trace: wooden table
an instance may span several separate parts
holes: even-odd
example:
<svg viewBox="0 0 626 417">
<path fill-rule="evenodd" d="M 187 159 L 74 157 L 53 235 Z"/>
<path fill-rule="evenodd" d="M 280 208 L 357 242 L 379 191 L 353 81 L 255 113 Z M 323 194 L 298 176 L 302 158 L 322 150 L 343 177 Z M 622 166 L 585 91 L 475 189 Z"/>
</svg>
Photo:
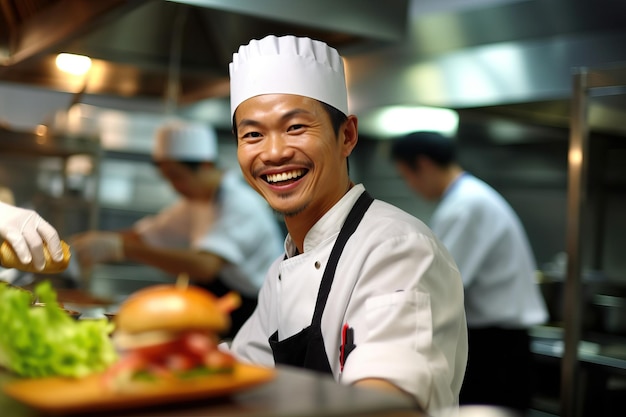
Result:
<svg viewBox="0 0 626 417">
<path fill-rule="evenodd" d="M 118 411 L 111 413 L 99 413 L 95 409 L 88 416 L 143 417 L 201 417 L 221 416 L 230 417 L 311 417 L 354 416 L 419 417 L 426 417 L 416 410 L 412 401 L 400 395 L 396 394 L 337 384 L 331 377 L 290 367 L 279 367 L 275 378 L 269 382 L 231 395 L 225 398 L 217 398 L 183 404 L 172 404 L 156 408 Z M 41 417 L 47 415 L 20 403 L 0 392 L 0 415 L 4 417 Z M 0 371 L 0 386 L 13 378 L 5 372 Z"/>
</svg>

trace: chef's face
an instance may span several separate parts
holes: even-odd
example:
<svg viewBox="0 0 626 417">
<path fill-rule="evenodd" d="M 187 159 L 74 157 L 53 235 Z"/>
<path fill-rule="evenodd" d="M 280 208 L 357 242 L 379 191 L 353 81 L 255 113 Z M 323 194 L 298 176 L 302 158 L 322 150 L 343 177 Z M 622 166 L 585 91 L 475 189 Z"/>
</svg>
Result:
<svg viewBox="0 0 626 417">
<path fill-rule="evenodd" d="M 175 161 L 159 161 L 157 165 L 163 177 L 167 179 L 172 186 L 179 194 L 188 199 L 193 200 L 202 199 L 205 194 L 199 171 L 203 168 L 199 166 L 197 170 L 194 170 L 182 163 Z"/>
<path fill-rule="evenodd" d="M 317 220 L 344 195 L 350 184 L 347 169 L 347 159 L 357 142 L 357 118 L 350 115 L 335 134 L 329 115 L 320 102 L 304 96 L 281 94 L 268 94 L 250 98 L 237 107 L 235 118 L 238 146 L 237 152 L 239 164 L 246 179 L 268 202 L 272 208 L 288 217 L 305 213 Z"/>
<path fill-rule="evenodd" d="M 418 160 L 418 164 L 414 167 L 410 166 L 406 163 L 402 162 L 396 162 L 395 165 L 397 171 L 411 189 L 422 197 L 428 200 L 435 200 L 440 196 L 433 190 L 433 186 L 430 179 L 432 179 L 428 173 L 426 168 L 421 165 Z"/>
</svg>

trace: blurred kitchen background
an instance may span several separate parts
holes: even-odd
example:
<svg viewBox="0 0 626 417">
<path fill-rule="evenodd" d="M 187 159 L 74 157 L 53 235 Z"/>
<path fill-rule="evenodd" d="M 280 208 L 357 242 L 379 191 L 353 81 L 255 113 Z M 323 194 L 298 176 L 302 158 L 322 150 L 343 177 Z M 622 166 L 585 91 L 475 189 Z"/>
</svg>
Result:
<svg viewBox="0 0 626 417">
<path fill-rule="evenodd" d="M 395 204 L 428 222 L 433 207 L 413 194 L 396 173 L 388 158 L 389 138 L 409 130 L 434 129 L 457 135 L 462 163 L 470 171 L 495 187 L 515 208 L 527 229 L 539 267 L 537 278 L 552 312 L 549 325 L 538 328 L 533 342 L 537 360 L 536 415 L 559 415 L 563 321 L 570 310 L 564 309 L 563 296 L 567 264 L 568 208 L 568 152 L 573 114 L 573 74 L 597 70 L 608 79 L 607 86 L 590 95 L 584 122 L 589 132 L 580 259 L 581 295 L 578 307 L 581 311 L 580 377 L 573 389 L 580 393 L 577 415 L 610 415 L 624 405 L 626 361 L 626 87 L 626 0 L 204 0 L 190 1 L 134 0 L 0 0 L 0 184 L 12 188 L 18 205 L 34 208 L 55 225 L 65 237 L 90 228 L 121 229 L 169 204 L 176 195 L 149 162 L 153 130 L 168 116 L 176 115 L 209 123 L 219 130 L 221 165 L 238 169 L 229 116 L 228 64 L 239 45 L 271 33 L 305 35 L 327 41 L 346 57 L 351 111 L 360 117 L 360 143 L 350 162 L 353 179 L 364 184 L 375 197 Z M 57 285 L 82 287 L 99 296 L 120 299 L 141 286 L 172 279 L 149 267 L 127 264 L 99 266 L 93 271 L 58 277 Z M 63 72 L 59 53 L 86 56 L 84 73 L 73 64 Z"/>
</svg>

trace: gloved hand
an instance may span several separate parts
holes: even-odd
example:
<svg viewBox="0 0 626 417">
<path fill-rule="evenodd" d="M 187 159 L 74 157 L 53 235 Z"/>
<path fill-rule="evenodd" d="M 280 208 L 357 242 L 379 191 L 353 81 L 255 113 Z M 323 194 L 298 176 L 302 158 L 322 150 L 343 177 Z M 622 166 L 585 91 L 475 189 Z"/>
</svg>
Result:
<svg viewBox="0 0 626 417">
<path fill-rule="evenodd" d="M 124 259 L 123 246 L 123 239 L 120 233 L 99 231 L 91 231 L 73 236 L 70 240 L 70 245 L 77 257 L 80 264 L 84 266 L 90 266 L 99 263 L 111 261 L 119 261 Z"/>
<path fill-rule="evenodd" d="M 63 260 L 63 251 L 58 233 L 55 228 L 46 221 L 38 214 L 33 210 L 21 208 L 0 202 L 0 235 L 11 244 L 20 261 L 24 264 L 28 264 L 32 261 L 34 266 L 39 270 L 43 269 L 45 265 L 45 257 L 43 249 L 45 243 L 53 260 L 59 262 Z"/>
</svg>

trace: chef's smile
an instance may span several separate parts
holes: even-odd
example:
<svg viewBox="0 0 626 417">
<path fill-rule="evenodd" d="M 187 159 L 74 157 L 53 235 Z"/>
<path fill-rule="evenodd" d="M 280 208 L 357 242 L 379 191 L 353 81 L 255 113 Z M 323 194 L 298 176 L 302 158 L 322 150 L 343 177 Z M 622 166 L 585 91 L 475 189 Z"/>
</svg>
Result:
<svg viewBox="0 0 626 417">
<path fill-rule="evenodd" d="M 309 171 L 305 169 L 297 169 L 278 173 L 266 174 L 261 177 L 268 183 L 272 185 L 277 185 L 279 186 L 284 185 L 288 185 L 298 181 L 300 179 Z"/>
</svg>

